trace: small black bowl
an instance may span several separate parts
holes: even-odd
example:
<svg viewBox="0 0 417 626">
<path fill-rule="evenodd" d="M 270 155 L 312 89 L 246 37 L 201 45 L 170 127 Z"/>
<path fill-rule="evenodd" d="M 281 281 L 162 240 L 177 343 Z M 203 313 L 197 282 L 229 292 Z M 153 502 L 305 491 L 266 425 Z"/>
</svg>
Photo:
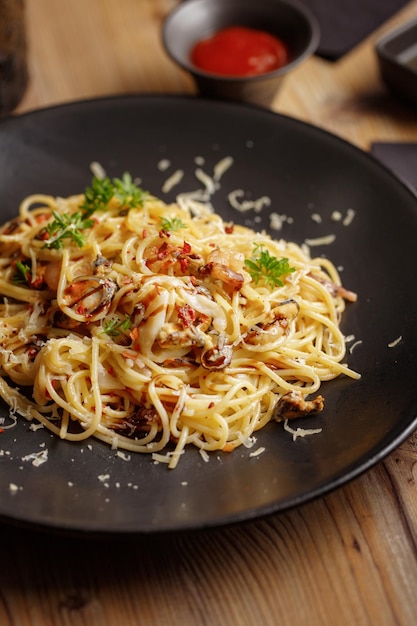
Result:
<svg viewBox="0 0 417 626">
<path fill-rule="evenodd" d="M 376 50 L 381 77 L 389 88 L 398 95 L 415 104 L 417 103 L 417 19 L 406 23 L 397 29 L 382 37 L 376 44 Z"/>
<path fill-rule="evenodd" d="M 196 83 L 199 93 L 203 96 L 244 101 L 264 106 L 270 105 L 286 75 L 294 68 L 313 54 L 317 48 L 320 36 L 318 23 L 310 11 L 302 4 L 295 0 L 187 0 L 176 7 L 167 17 L 163 25 L 162 38 L 164 46 L 169 56 L 184 69 L 191 73 Z M 287 45 L 290 55 L 289 63 L 276 70 L 264 74 L 241 77 L 233 77 L 210 73 L 202 70 L 193 65 L 190 56 L 191 50 L 198 41 L 211 36 L 218 31 L 229 26 L 242 26 L 266 31 L 278 37 Z"/>
</svg>

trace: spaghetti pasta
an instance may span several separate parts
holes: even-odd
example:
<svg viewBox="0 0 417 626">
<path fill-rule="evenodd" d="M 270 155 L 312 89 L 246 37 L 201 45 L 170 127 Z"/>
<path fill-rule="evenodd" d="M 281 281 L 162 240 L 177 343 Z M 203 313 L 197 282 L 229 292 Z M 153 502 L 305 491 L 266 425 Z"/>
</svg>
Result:
<svg viewBox="0 0 417 626">
<path fill-rule="evenodd" d="M 320 408 L 306 399 L 320 390 L 321 384 L 342 374 L 356 379 L 360 376 L 344 363 L 346 349 L 340 323 L 346 300 L 355 300 L 355 295 L 343 289 L 335 266 L 327 259 L 311 258 L 307 249 L 236 224 L 227 223 L 203 203 L 169 205 L 137 188 L 127 174 L 121 179 L 95 178 L 85 194 L 62 198 L 34 194 L 22 202 L 18 217 L 4 225 L 0 232 L 0 374 L 0 395 L 10 408 L 28 419 L 35 419 L 62 438 L 77 441 L 94 436 L 117 448 L 152 454 L 173 469 L 189 443 L 205 451 L 230 451 L 245 442 L 277 415 L 282 398 L 303 400 L 300 411 Z"/>
</svg>

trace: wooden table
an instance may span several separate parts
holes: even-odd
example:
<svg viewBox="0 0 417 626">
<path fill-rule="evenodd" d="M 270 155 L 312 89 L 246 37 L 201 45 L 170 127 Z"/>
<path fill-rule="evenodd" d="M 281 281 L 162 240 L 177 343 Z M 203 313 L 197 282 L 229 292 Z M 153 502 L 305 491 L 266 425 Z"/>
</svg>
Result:
<svg viewBox="0 0 417 626">
<path fill-rule="evenodd" d="M 417 621 L 417 436 L 412 436 L 385 460 L 353 482 L 327 496 L 289 512 L 238 526 L 181 536 L 113 542 L 89 541 L 50 535 L 0 525 L 2 540 L 0 556 L 0 626 L 91 626 L 173 625 L 362 626 L 414 625 Z M 79 99 L 132 92 L 193 93 L 194 87 L 189 77 L 173 65 L 164 53 L 159 36 L 164 15 L 176 4 L 175 0 L 37 0 L 27 3 L 31 84 L 18 112 Z M 380 80 L 373 46 L 377 37 L 417 14 L 417 2 L 413 2 L 336 64 L 314 57 L 291 74 L 272 108 L 320 126 L 367 150 L 374 140 L 417 140 L 417 113 L 389 96 Z"/>
</svg>

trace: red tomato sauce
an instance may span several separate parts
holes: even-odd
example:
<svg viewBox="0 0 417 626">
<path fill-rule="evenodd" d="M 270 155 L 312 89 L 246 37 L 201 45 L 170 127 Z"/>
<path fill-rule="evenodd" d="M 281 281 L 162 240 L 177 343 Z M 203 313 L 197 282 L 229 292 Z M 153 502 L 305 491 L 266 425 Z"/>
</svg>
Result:
<svg viewBox="0 0 417 626">
<path fill-rule="evenodd" d="M 261 74 L 278 69 L 289 62 L 289 52 L 284 42 L 277 37 L 265 31 L 238 26 L 232 26 L 219 31 L 209 38 L 197 42 L 191 52 L 191 60 L 196 67 L 205 71 L 212 73 L 231 76 L 248 76 Z"/>
</svg>

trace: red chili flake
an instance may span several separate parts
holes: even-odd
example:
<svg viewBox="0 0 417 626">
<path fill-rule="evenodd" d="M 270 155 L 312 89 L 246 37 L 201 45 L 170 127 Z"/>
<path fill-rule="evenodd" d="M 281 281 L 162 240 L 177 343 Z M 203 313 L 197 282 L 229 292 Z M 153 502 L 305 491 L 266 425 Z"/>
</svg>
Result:
<svg viewBox="0 0 417 626">
<path fill-rule="evenodd" d="M 216 403 L 212 402 L 208 405 L 208 409 L 210 409 L 214 407 L 216 405 L 214 404 Z"/>
<path fill-rule="evenodd" d="M 87 311 L 86 307 L 82 304 L 79 304 L 76 309 L 76 312 L 80 315 L 86 315 Z"/>
<path fill-rule="evenodd" d="M 29 282 L 32 288 L 33 287 L 35 289 L 39 289 L 43 287 L 45 284 L 45 283 L 43 279 L 44 278 L 38 277 L 33 280 L 30 278 Z M 31 278 L 31 274 L 29 274 L 28 277 L 30 276 Z"/>
<path fill-rule="evenodd" d="M 112 376 L 114 375 L 114 369 L 111 365 L 107 370 L 108 374 Z"/>
<path fill-rule="evenodd" d="M 51 215 L 50 213 L 41 213 L 43 214 L 38 214 L 35 219 L 38 224 L 39 224 L 50 219 Z"/>
<path fill-rule="evenodd" d="M 160 247 L 158 250 L 158 252 L 157 256 L 158 260 L 162 260 L 163 259 L 168 255 L 170 251 L 170 247 L 168 243 L 166 242 L 164 242 Z"/>
<path fill-rule="evenodd" d="M 142 234 L 142 238 L 144 239 L 148 237 L 148 233 L 147 229 L 143 229 Z"/>
<path fill-rule="evenodd" d="M 141 350 L 140 349 L 139 338 L 139 328 L 135 327 L 129 333 L 129 335 L 132 340 L 132 348 L 137 351 Z"/>
<path fill-rule="evenodd" d="M 43 229 L 38 233 L 37 238 L 41 240 L 47 240 L 51 237 L 46 229 Z"/>
<path fill-rule="evenodd" d="M 0 428 L 0 433 L 3 433 L 4 431 L 4 429 L 2 428 Z"/>
<path fill-rule="evenodd" d="M 196 312 L 190 305 L 186 304 L 178 309 L 178 316 L 181 320 L 184 326 L 188 327 L 195 321 L 196 317 Z"/>
<path fill-rule="evenodd" d="M 232 234 L 234 230 L 234 224 L 233 222 L 229 223 L 231 224 L 225 225 L 225 230 L 226 234 Z"/>
<path fill-rule="evenodd" d="M 181 270 L 184 274 L 190 262 L 190 259 L 187 257 L 180 257 L 179 261 L 180 263 Z"/>
<path fill-rule="evenodd" d="M 32 360 L 35 358 L 38 353 L 38 348 L 34 347 L 30 347 L 27 351 L 28 358 Z"/>
</svg>

